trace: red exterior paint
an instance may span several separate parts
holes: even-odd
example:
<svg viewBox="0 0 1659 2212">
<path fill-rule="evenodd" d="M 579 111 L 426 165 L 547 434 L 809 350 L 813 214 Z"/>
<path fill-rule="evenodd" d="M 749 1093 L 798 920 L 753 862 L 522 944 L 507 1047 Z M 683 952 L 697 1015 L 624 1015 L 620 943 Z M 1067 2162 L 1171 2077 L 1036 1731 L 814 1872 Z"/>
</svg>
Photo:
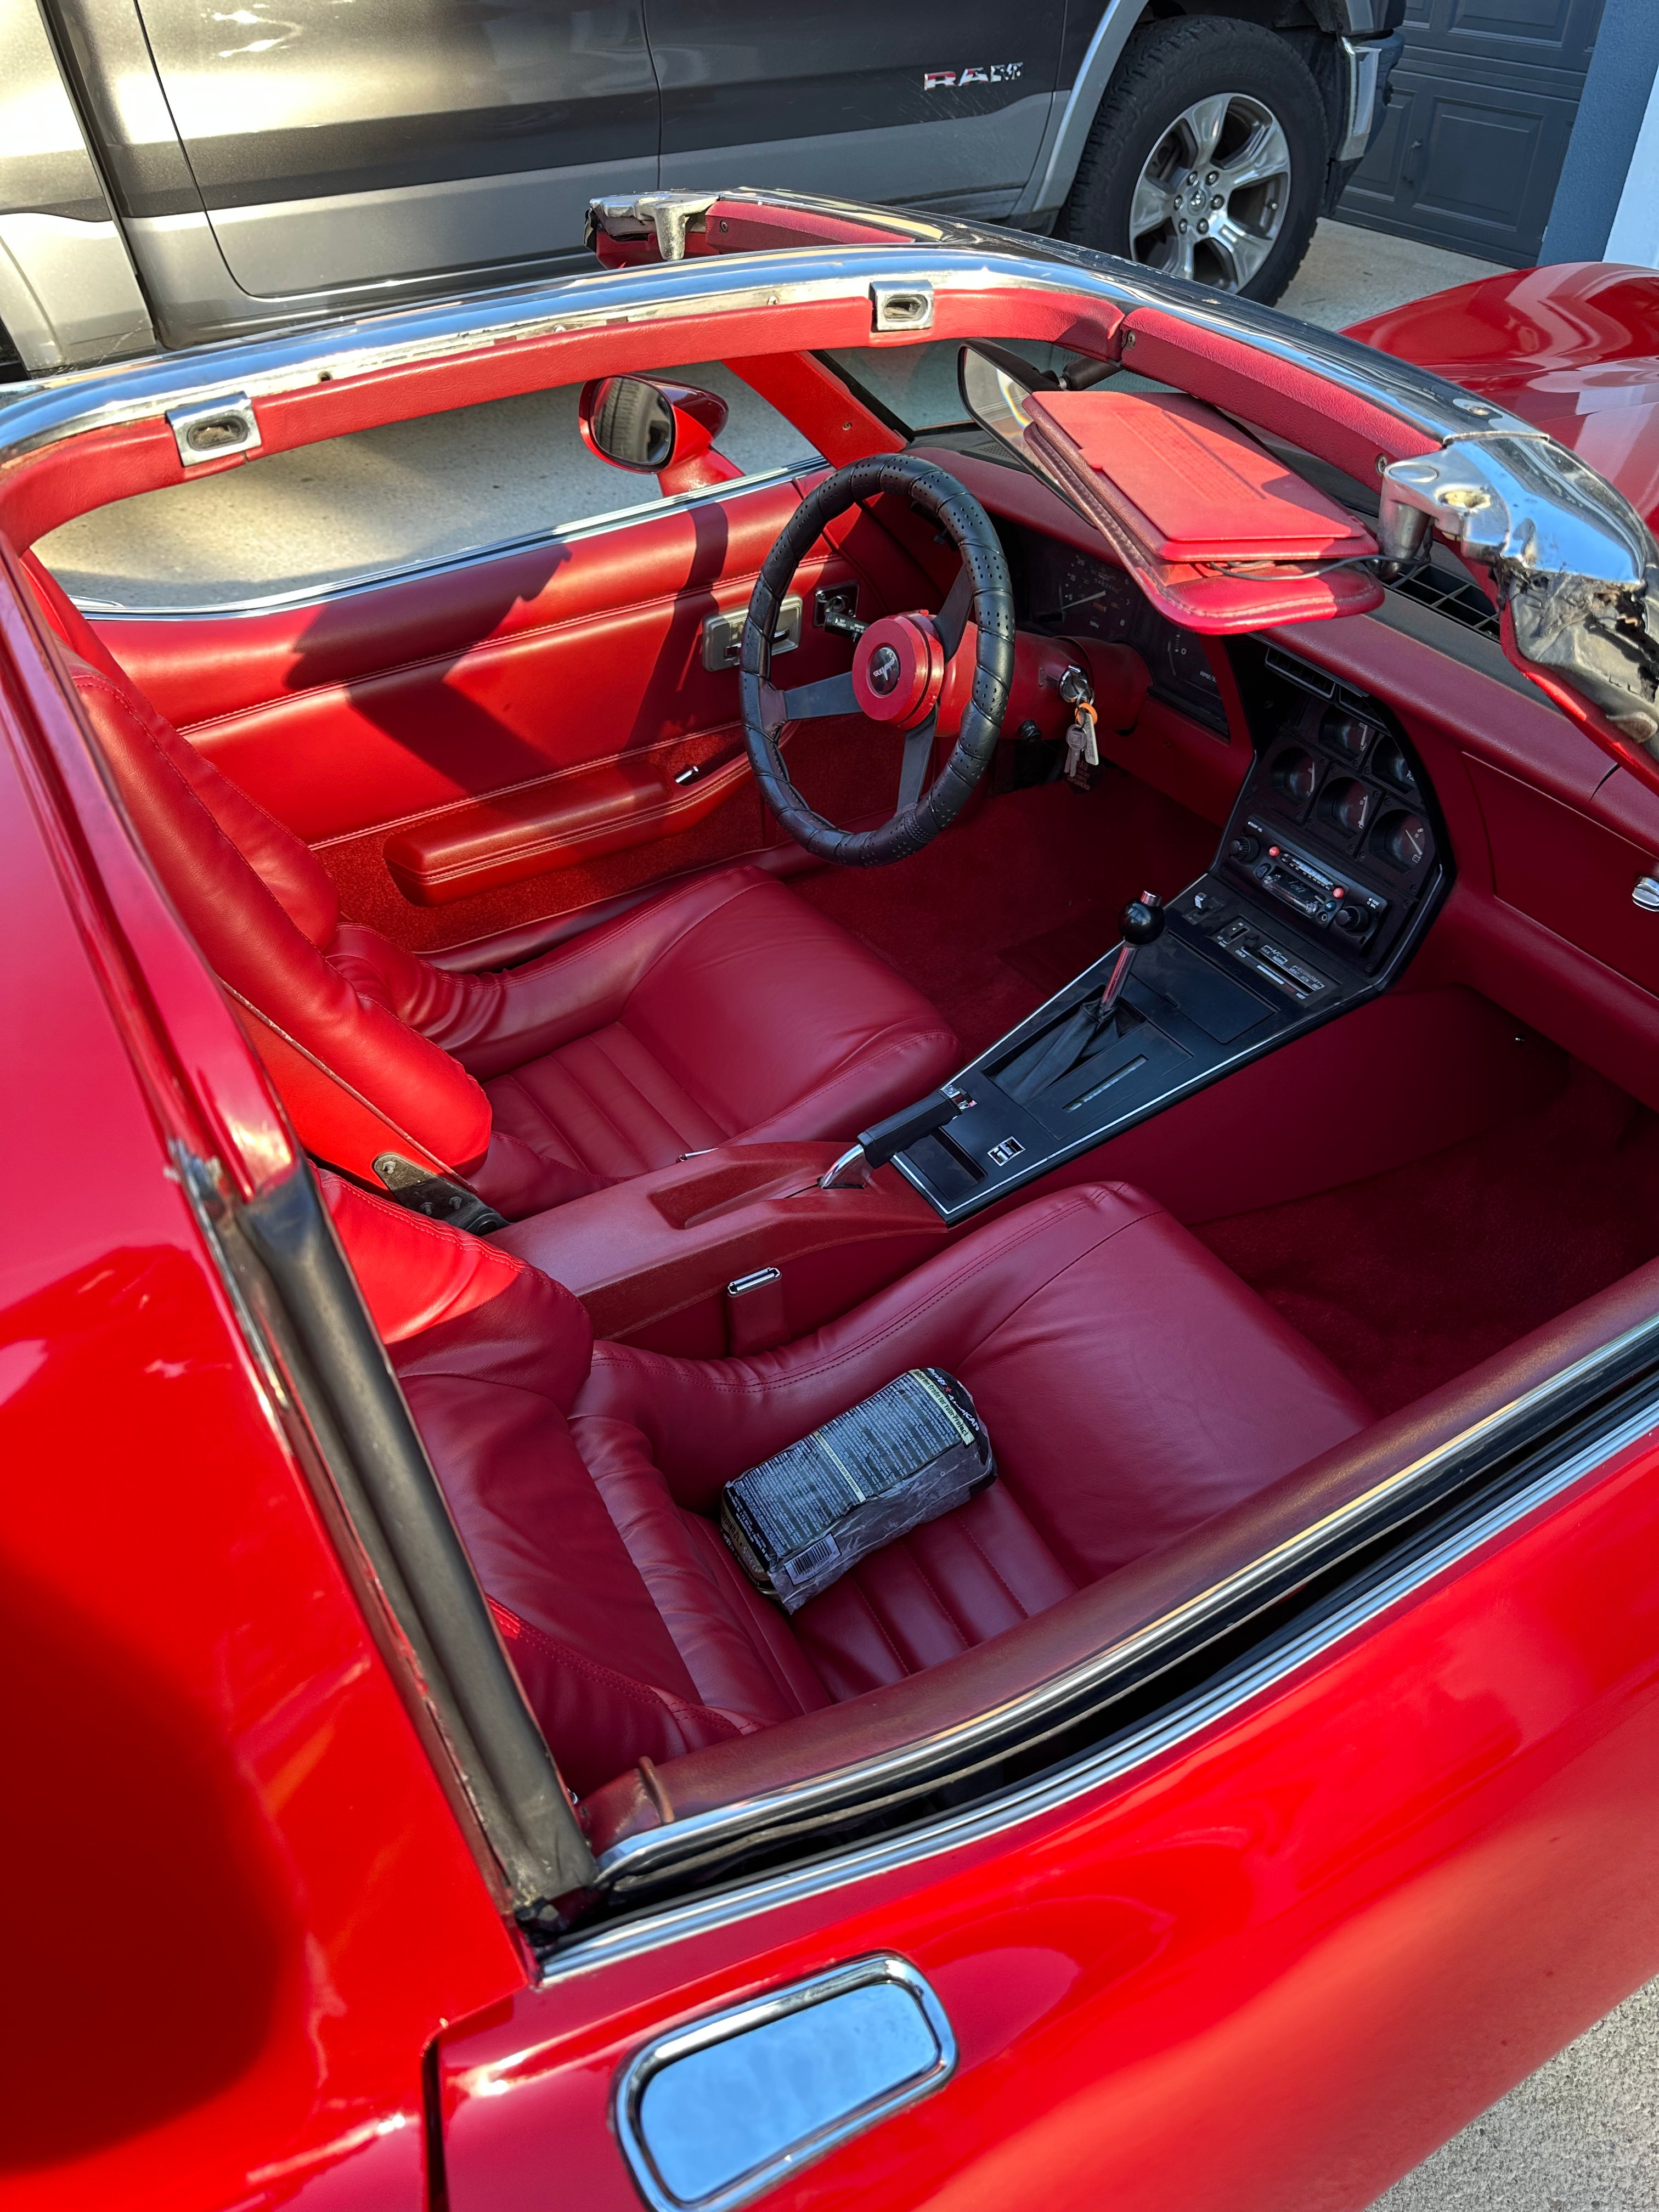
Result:
<svg viewBox="0 0 1659 2212">
<path fill-rule="evenodd" d="M 1659 1534 L 1659 1453 L 1650 1444 L 1518 1536 L 1179 1754 L 1016 1832 L 528 1993 L 445 2044 L 449 2195 L 453 2212 L 529 2212 L 551 2185 L 608 2212 L 635 2203 L 607 2128 L 615 2067 L 649 2033 L 873 1948 L 897 1948 L 933 1979 L 963 2046 L 960 2070 L 945 2089 L 780 2188 L 767 2202 L 825 2212 L 896 2212 L 915 2204 L 1235 2212 L 1241 2207 L 1359 2207 L 1659 1966 L 1654 1814 L 1659 1801 L 1659 1600 L 1649 1565 Z"/>
<path fill-rule="evenodd" d="M 1498 275 L 1395 308 L 1352 325 L 1346 335 L 1429 368 L 1540 425 L 1618 486 L 1652 524 L 1659 515 L 1659 275 L 1650 268 L 1583 262 Z"/>
<path fill-rule="evenodd" d="M 0 882 L 10 955 L 0 969 L 8 1073 L 0 1097 L 10 1170 L 0 1267 L 0 1450 L 7 1502 L 0 1543 L 10 1812 L 3 1833 L 8 1995 L 0 2191 L 17 2208 L 422 2203 L 421 2053 L 440 2026 L 514 1986 L 524 1970 L 269 1406 L 164 1147 L 173 1136 L 198 1149 L 228 1105 L 246 1181 L 289 1164 L 282 1128 L 222 1003 L 121 832 L 9 598 L 0 720 Z M 22 696 L 18 659 L 57 741 L 55 773 Z M 53 818 L 54 775 L 72 778 L 79 829 Z M 95 851 L 102 887 L 80 874 Z"/>
</svg>

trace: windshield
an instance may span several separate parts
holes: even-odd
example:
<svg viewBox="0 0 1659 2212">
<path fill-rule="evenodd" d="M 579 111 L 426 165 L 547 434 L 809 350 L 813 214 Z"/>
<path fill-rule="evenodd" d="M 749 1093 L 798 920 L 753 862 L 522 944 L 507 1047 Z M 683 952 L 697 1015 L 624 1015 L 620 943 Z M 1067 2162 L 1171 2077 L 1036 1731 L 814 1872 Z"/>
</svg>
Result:
<svg viewBox="0 0 1659 2212">
<path fill-rule="evenodd" d="M 970 418 L 959 394 L 957 365 L 963 342 L 954 339 L 922 344 L 848 349 L 823 355 L 824 362 L 908 434 L 968 423 Z M 1057 344 L 1021 343 L 1014 349 L 1036 370 L 1056 373 L 1087 357 Z"/>
</svg>

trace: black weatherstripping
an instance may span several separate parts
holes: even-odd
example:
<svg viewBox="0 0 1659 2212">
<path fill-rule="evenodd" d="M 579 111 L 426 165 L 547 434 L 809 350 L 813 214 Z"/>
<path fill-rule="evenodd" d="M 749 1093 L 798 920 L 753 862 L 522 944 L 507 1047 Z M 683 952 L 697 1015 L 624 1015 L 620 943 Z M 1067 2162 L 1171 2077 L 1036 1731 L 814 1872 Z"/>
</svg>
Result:
<svg viewBox="0 0 1659 2212">
<path fill-rule="evenodd" d="M 232 1211 L 205 1203 L 199 1174 L 186 1179 L 238 1288 L 293 1379 L 351 1531 L 417 1664 L 423 1692 L 505 1880 L 512 1908 L 527 1933 L 547 1935 L 563 1920 L 563 1900 L 590 1885 L 595 1869 L 549 1748 L 523 1698 L 411 1418 L 338 1243 L 309 1168 L 303 1168 L 265 1195 Z"/>
</svg>

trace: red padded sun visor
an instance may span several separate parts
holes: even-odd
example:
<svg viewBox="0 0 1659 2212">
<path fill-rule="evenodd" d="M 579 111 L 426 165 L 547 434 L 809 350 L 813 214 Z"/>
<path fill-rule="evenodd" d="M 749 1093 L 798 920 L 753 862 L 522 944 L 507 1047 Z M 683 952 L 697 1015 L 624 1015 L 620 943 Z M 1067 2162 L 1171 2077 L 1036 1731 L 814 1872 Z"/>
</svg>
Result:
<svg viewBox="0 0 1659 2212">
<path fill-rule="evenodd" d="M 1290 470 L 1255 439 L 1203 403 L 1177 394 L 1101 392 L 1033 392 L 1025 441 L 1042 471 L 1060 480 L 1105 534 L 1151 598 L 1184 627 L 1217 633 L 1255 629 L 1267 622 L 1317 619 L 1367 611 L 1381 602 L 1381 586 L 1364 569 L 1331 566 L 1376 555 L 1376 542 L 1346 510 Z"/>
</svg>

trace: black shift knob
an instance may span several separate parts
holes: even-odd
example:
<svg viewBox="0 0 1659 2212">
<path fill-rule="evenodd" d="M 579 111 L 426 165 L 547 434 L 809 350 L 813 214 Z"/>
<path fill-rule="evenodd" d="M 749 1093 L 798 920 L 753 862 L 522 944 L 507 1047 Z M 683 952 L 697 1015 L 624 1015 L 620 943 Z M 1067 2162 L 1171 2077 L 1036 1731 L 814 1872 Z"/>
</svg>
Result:
<svg viewBox="0 0 1659 2212">
<path fill-rule="evenodd" d="M 1121 912 L 1121 925 L 1123 941 L 1127 945 L 1139 946 L 1152 944 L 1163 933 L 1165 925 L 1165 916 L 1161 898 L 1154 892 L 1144 891 L 1139 898 L 1129 902 Z"/>
</svg>

